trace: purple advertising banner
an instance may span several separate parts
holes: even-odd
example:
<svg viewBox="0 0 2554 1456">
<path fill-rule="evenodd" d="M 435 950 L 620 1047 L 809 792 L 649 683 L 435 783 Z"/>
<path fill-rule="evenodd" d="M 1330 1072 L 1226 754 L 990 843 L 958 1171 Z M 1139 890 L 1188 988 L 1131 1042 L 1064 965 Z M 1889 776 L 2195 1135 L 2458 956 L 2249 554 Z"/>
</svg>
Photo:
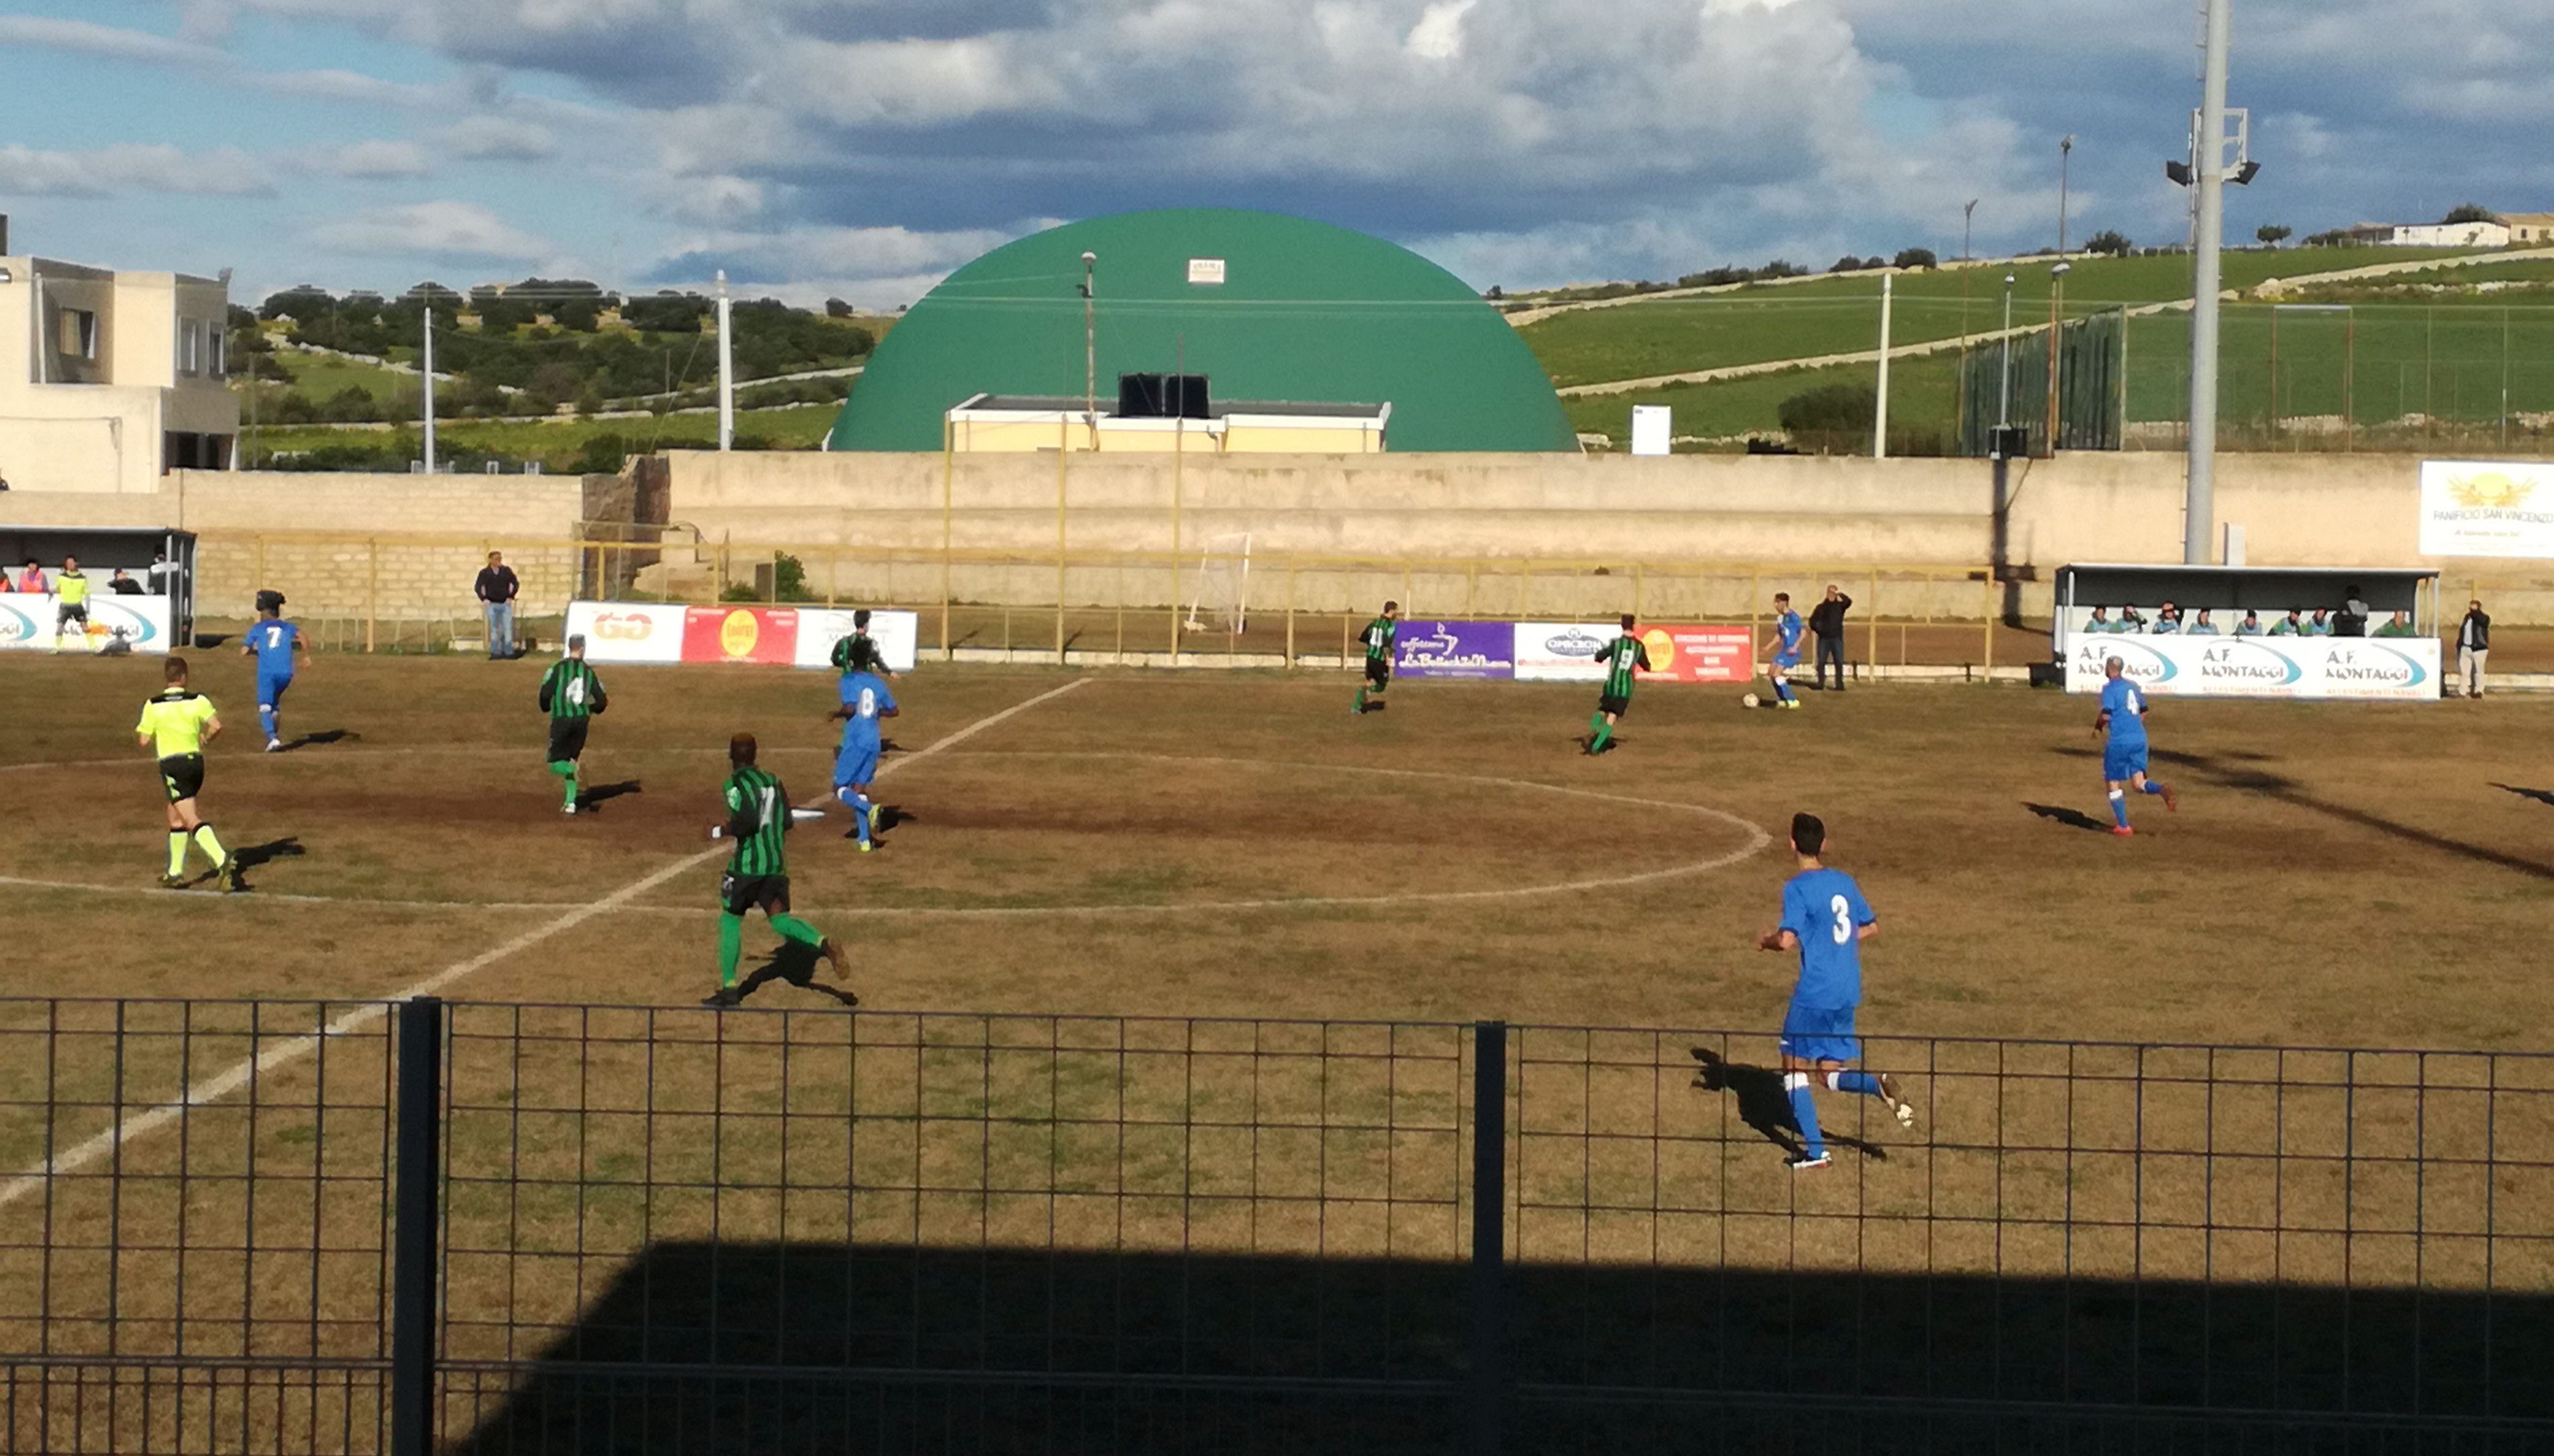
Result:
<svg viewBox="0 0 2554 1456">
<path fill-rule="evenodd" d="M 1423 678 L 1510 680 L 1514 675 L 1515 632 L 1511 622 L 1497 621 L 1416 619 L 1403 621 L 1397 633 L 1394 668 L 1396 675 Z"/>
</svg>

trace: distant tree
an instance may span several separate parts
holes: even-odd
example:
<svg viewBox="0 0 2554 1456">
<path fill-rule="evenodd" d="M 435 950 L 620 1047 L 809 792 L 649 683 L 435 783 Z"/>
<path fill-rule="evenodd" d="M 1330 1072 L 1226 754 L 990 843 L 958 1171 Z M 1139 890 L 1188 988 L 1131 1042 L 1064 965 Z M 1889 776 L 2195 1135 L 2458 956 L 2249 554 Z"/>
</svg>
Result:
<svg viewBox="0 0 2554 1456">
<path fill-rule="evenodd" d="M 1870 385 L 1834 384 L 1803 392 L 1785 399 L 1778 408 L 1778 419 L 1796 444 L 1816 449 L 1852 448 L 1857 441 L 1867 443 L 1877 409 L 1877 392 Z"/>
<path fill-rule="evenodd" d="M 1807 269 L 1777 258 L 1755 272 L 1753 276 L 1755 280 L 1772 280 L 1806 276 Z"/>
<path fill-rule="evenodd" d="M 829 318 L 848 319 L 854 316 L 855 311 L 850 301 L 837 297 L 829 297 L 825 304 L 825 312 Z M 1495 287 L 1491 296 L 1498 296 Z"/>
<path fill-rule="evenodd" d="M 1862 260 L 1862 268 L 1866 271 L 1882 269 L 1888 266 L 1887 262 L 1881 257 L 1875 255 Z"/>
<path fill-rule="evenodd" d="M 1832 265 L 1829 271 L 1833 273 L 1847 273 L 1859 271 L 1864 268 L 1864 264 L 1857 256 L 1848 254 L 1841 257 Z"/>
<path fill-rule="evenodd" d="M 1501 301 L 1505 296 L 1503 286 L 1494 283 L 1485 291 L 1484 298 L 1489 301 Z M 842 316 L 848 316 L 848 311 Z"/>
<path fill-rule="evenodd" d="M 2103 230 L 2085 241 L 2084 247 L 2086 252 L 2127 258 L 2134 250 L 2134 244 L 2117 230 Z"/>
<path fill-rule="evenodd" d="M 411 307 L 431 305 L 439 311 L 456 312 L 465 302 L 461 294 L 435 281 L 425 280 L 417 283 L 401 295 L 399 302 Z"/>
<path fill-rule="evenodd" d="M 574 366 L 562 361 L 551 361 L 535 368 L 523 389 L 530 399 L 546 410 L 554 410 L 556 406 L 577 396 L 583 382 Z"/>
<path fill-rule="evenodd" d="M 2302 242 L 2302 246 L 2311 247 L 2334 247 L 2347 245 L 2353 240 L 2349 229 L 2333 229 L 2307 236 Z"/>
<path fill-rule="evenodd" d="M 309 321 L 336 310 L 337 300 L 325 290 L 311 284 L 303 284 L 270 295 L 260 307 L 260 315 L 267 320 L 288 317 L 300 321 Z"/>
<path fill-rule="evenodd" d="M 2497 216 L 2480 204 L 2468 202 L 2454 208 L 2441 219 L 2443 225 L 2496 222 L 2500 220 Z"/>
<path fill-rule="evenodd" d="M 2282 225 L 2265 224 L 2258 228 L 2256 234 L 2257 240 L 2273 249 L 2292 235 L 2292 228 Z"/>
<path fill-rule="evenodd" d="M 1894 258 L 1894 266 L 1902 270 L 1932 269 L 1938 267 L 1938 258 L 1932 250 L 1918 247 L 1902 249 Z"/>
</svg>

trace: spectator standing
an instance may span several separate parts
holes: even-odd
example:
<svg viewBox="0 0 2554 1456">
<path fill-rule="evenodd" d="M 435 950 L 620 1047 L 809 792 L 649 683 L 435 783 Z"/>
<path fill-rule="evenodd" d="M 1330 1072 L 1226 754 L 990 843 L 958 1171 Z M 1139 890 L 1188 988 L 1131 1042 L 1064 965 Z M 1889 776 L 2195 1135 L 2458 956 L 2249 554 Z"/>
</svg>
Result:
<svg viewBox="0 0 2554 1456">
<path fill-rule="evenodd" d="M 2457 640 L 2459 673 L 2466 679 L 2466 697 L 2479 700 L 2484 694 L 2484 679 L 2490 643 L 2491 620 L 2479 600 L 2470 600 L 2468 612 L 2460 623 Z"/>
<path fill-rule="evenodd" d="M 504 564 L 501 552 L 491 551 L 475 583 L 475 595 L 482 603 L 487 624 L 489 655 L 491 661 L 515 657 L 514 604 L 521 586 L 515 572 Z"/>
<path fill-rule="evenodd" d="M 149 595 L 176 596 L 182 568 L 169 558 L 166 552 L 155 552 L 153 564 L 146 571 Z"/>
<path fill-rule="evenodd" d="M 1823 599 L 1810 613 L 1808 624 L 1814 637 L 1814 687 L 1825 690 L 1827 666 L 1832 662 L 1836 672 L 1835 690 L 1841 692 L 1846 686 L 1844 642 L 1845 616 L 1854 603 L 1833 583 L 1826 587 Z"/>
<path fill-rule="evenodd" d="M 2355 583 L 2346 588 L 2345 598 L 2333 629 L 2333 635 L 2348 637 L 2364 637 L 2368 635 L 2367 624 L 2372 614 L 2371 606 L 2364 600 L 2361 586 Z"/>
<path fill-rule="evenodd" d="M 50 591 L 49 583 L 38 561 L 31 557 L 26 563 L 16 588 L 18 592 L 29 595 L 47 595 Z"/>
<path fill-rule="evenodd" d="M 111 594 L 119 596 L 134 596 L 143 594 L 143 587 L 131 578 L 126 569 L 116 568 L 113 573 L 109 583 L 109 590 Z"/>
</svg>

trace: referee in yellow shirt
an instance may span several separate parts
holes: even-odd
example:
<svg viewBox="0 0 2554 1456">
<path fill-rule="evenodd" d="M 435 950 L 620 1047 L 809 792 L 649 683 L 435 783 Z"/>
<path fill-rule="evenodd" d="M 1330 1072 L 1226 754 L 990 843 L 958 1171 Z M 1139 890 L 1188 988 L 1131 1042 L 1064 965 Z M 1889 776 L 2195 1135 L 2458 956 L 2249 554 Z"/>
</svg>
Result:
<svg viewBox="0 0 2554 1456">
<path fill-rule="evenodd" d="M 61 640 L 76 621 L 78 629 L 78 643 L 85 650 L 89 623 L 89 581 L 79 569 L 76 557 L 66 557 L 56 583 L 58 606 L 54 651 L 58 654 L 61 649 Z"/>
<path fill-rule="evenodd" d="M 182 657 L 172 655 L 164 663 L 165 691 L 147 702 L 135 729 L 139 743 L 154 749 L 167 796 L 168 867 L 159 883 L 165 888 L 182 888 L 189 841 L 203 850 L 224 894 L 245 889 L 236 863 L 209 825 L 202 822 L 196 802 L 204 776 L 203 746 L 219 734 L 223 727 L 210 700 L 187 688 L 187 664 Z"/>
</svg>

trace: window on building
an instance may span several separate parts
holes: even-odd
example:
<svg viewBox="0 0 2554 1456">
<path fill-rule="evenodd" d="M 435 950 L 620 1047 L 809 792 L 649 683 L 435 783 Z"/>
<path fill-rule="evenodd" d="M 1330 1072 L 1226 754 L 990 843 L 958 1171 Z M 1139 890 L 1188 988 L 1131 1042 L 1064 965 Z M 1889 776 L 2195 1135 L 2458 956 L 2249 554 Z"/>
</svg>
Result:
<svg viewBox="0 0 2554 1456">
<path fill-rule="evenodd" d="M 58 312 L 58 352 L 69 358 L 93 361 L 97 356 L 97 321 L 95 311 L 64 308 Z"/>
<path fill-rule="evenodd" d="M 195 376 L 202 372 L 203 329 L 201 323 L 195 320 L 180 320 L 178 374 L 185 376 Z"/>
<path fill-rule="evenodd" d="M 206 373 L 215 378 L 227 377 L 227 336 L 224 328 L 208 322 L 205 326 L 207 335 Z"/>
</svg>

